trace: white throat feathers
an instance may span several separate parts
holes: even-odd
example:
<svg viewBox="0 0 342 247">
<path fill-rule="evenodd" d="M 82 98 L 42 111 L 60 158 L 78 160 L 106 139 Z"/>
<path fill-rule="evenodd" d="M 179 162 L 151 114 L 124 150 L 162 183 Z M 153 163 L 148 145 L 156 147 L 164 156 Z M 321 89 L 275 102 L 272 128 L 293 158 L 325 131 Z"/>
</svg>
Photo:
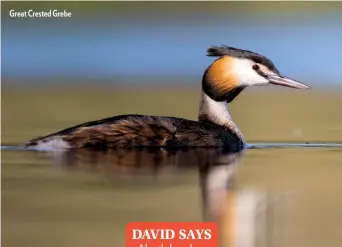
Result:
<svg viewBox="0 0 342 247">
<path fill-rule="evenodd" d="M 229 113 L 228 108 L 228 104 L 226 100 L 222 101 L 216 101 L 210 98 L 206 93 L 202 91 L 199 111 L 198 120 L 200 121 L 204 121 L 211 122 L 220 126 L 223 126 L 227 128 L 237 135 L 242 141 L 244 141 L 244 137 L 242 133 L 232 119 L 231 115 Z"/>
</svg>

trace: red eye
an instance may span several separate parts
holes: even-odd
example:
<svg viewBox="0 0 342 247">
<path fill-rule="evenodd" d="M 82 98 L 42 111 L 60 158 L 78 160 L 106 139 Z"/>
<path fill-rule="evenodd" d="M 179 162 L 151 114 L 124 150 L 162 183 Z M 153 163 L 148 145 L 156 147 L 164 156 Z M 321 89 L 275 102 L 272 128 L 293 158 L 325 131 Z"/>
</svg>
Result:
<svg viewBox="0 0 342 247">
<path fill-rule="evenodd" d="M 255 64 L 252 66 L 253 71 L 254 70 L 259 70 L 260 69 L 259 65 Z"/>
</svg>

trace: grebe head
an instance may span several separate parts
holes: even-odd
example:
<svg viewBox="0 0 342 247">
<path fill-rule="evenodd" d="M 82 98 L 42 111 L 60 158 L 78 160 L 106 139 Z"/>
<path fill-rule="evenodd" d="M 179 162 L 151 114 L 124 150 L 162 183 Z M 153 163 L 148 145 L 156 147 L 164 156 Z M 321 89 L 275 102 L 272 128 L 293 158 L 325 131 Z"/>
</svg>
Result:
<svg viewBox="0 0 342 247">
<path fill-rule="evenodd" d="M 217 101 L 221 101 L 225 100 L 230 101 L 235 97 L 247 86 L 257 86 L 273 84 L 298 89 L 308 89 L 308 86 L 295 80 L 291 79 L 280 74 L 280 73 L 271 60 L 260 54 L 249 51 L 226 46 L 214 47 L 207 49 L 207 56 L 216 57 L 220 57 L 212 63 L 204 73 L 202 85 L 204 90 L 208 95 L 208 96 Z"/>
</svg>

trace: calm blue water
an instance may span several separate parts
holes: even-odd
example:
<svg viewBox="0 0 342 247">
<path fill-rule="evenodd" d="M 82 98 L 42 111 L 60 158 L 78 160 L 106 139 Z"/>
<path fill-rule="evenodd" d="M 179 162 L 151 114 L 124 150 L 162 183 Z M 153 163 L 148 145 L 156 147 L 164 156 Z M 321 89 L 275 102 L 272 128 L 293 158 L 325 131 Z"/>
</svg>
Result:
<svg viewBox="0 0 342 247">
<path fill-rule="evenodd" d="M 184 17 L 170 18 L 160 22 L 136 18 L 132 20 L 122 15 L 111 21 L 95 21 L 81 22 L 67 19 L 44 22 L 40 20 L 8 20 L 3 24 L 2 37 L 2 75 L 9 77 L 14 76 L 95 75 L 108 76 L 121 75 L 125 76 L 134 75 L 186 75 L 193 76 L 201 74 L 212 59 L 205 56 L 206 47 L 223 44 L 252 50 L 262 53 L 272 58 L 282 73 L 299 79 L 327 83 L 341 83 L 342 73 L 339 60 L 342 56 L 341 42 L 342 36 L 342 15 L 311 16 L 306 18 L 265 20 L 260 17 L 255 17 L 248 20 L 241 20 L 220 16 L 198 22 L 194 21 L 197 17 Z"/>
</svg>

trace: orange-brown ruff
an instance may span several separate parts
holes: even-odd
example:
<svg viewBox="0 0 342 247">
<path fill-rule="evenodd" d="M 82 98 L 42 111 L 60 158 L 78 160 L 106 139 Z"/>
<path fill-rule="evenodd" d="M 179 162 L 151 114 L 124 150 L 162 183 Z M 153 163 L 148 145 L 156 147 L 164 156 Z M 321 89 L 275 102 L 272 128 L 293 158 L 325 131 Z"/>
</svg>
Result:
<svg viewBox="0 0 342 247">
<path fill-rule="evenodd" d="M 130 115 L 121 115 L 85 123 L 42 137 L 35 138 L 24 145 L 28 147 L 59 149 L 86 148 L 100 150 L 107 150 L 119 148 L 138 147 L 158 147 L 169 148 L 186 147 L 221 146 L 242 149 L 245 144 L 244 137 L 230 117 L 227 106 L 245 87 L 254 85 L 273 84 L 296 88 L 309 88 L 303 84 L 282 76 L 271 61 L 267 58 L 257 53 L 225 46 L 213 47 L 208 49 L 208 56 L 219 57 L 207 69 L 203 76 L 201 102 L 197 121 L 164 116 Z"/>
</svg>

